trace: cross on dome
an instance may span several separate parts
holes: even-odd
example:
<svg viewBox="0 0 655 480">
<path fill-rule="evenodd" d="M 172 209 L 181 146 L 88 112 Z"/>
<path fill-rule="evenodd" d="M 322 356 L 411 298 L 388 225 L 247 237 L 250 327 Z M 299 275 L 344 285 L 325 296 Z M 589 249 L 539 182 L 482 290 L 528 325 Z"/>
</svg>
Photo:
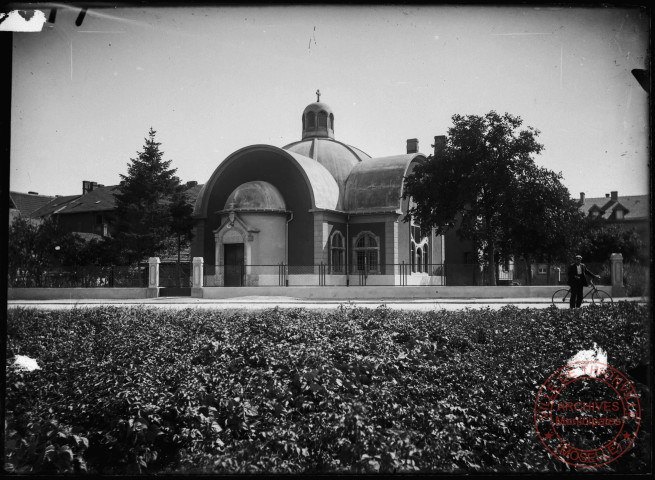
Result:
<svg viewBox="0 0 655 480">
<path fill-rule="evenodd" d="M 316 92 L 317 98 L 317 102 L 320 102 L 320 94 L 321 96 L 320 90 L 317 90 Z"/>
</svg>

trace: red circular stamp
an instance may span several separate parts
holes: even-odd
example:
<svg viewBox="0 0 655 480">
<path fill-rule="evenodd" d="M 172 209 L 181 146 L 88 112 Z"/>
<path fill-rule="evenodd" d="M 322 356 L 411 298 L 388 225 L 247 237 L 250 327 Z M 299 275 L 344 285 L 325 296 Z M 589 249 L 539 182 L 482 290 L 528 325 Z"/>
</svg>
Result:
<svg viewBox="0 0 655 480">
<path fill-rule="evenodd" d="M 560 460 L 572 466 L 581 467 L 597 467 L 614 461 L 629 449 L 636 437 L 641 421 L 641 412 L 638 394 L 634 387 L 622 373 L 607 364 L 595 361 L 579 361 L 565 366 L 553 373 L 539 389 L 534 410 L 534 419 L 537 432 L 542 442 L 549 452 Z"/>
</svg>

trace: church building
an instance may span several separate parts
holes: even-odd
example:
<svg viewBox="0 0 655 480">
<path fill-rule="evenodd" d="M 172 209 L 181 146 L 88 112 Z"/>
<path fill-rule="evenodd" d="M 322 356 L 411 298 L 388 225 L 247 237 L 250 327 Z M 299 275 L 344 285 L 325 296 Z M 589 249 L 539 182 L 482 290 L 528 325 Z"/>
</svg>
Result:
<svg viewBox="0 0 655 480">
<path fill-rule="evenodd" d="M 418 140 L 408 139 L 406 153 L 374 158 L 359 149 L 335 139 L 335 114 L 328 104 L 320 102 L 320 91 L 316 102 L 309 104 L 302 113 L 302 138 L 283 147 L 260 144 L 247 146 L 236 151 L 221 162 L 199 192 L 194 209 L 195 235 L 191 248 L 191 257 L 204 257 L 205 274 L 213 275 L 213 286 L 270 285 L 419 285 L 442 284 L 441 271 L 435 266 L 444 262 L 444 243 L 442 238 L 404 221 L 410 199 L 402 199 L 404 177 L 427 158 L 418 149 Z"/>
</svg>

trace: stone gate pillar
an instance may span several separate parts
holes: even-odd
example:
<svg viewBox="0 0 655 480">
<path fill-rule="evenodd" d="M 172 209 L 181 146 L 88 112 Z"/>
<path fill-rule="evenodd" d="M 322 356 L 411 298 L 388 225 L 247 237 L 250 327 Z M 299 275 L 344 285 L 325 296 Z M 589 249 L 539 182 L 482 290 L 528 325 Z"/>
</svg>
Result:
<svg viewBox="0 0 655 480">
<path fill-rule="evenodd" d="M 147 298 L 158 298 L 159 283 L 160 257 L 150 257 L 148 261 L 148 277 Z"/>
<path fill-rule="evenodd" d="M 203 298 L 203 290 L 204 268 L 204 257 L 193 257 L 193 264 L 192 287 L 192 297 L 199 298 Z"/>
<path fill-rule="evenodd" d="M 621 253 L 612 253 L 610 257 L 611 269 L 612 297 L 621 297 L 625 296 L 625 288 L 623 282 L 623 258 Z"/>
</svg>

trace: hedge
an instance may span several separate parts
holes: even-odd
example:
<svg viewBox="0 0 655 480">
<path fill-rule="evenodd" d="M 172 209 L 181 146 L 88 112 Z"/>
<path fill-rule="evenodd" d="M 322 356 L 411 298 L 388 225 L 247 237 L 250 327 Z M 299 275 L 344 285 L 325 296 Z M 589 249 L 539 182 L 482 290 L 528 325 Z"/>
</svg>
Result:
<svg viewBox="0 0 655 480">
<path fill-rule="evenodd" d="M 476 310 L 417 312 L 342 307 L 334 312 L 273 309 L 261 312 L 196 310 L 166 311 L 144 308 L 106 307 L 58 311 L 18 308 L 8 310 L 5 470 L 18 473 L 287 473 L 439 472 L 448 473 L 507 472 L 564 472 L 576 470 L 551 456 L 540 442 L 532 419 L 538 387 L 576 352 L 596 344 L 608 352 L 608 363 L 625 373 L 648 357 L 648 308 L 621 301 L 613 306 L 589 306 L 576 310 L 503 308 L 499 310 Z M 642 398 L 643 425 L 630 451 L 597 472 L 647 472 L 650 468 L 650 419 L 645 385 L 634 383 Z M 15 354 L 37 359 L 41 369 L 28 372 L 12 366 Z"/>
</svg>

